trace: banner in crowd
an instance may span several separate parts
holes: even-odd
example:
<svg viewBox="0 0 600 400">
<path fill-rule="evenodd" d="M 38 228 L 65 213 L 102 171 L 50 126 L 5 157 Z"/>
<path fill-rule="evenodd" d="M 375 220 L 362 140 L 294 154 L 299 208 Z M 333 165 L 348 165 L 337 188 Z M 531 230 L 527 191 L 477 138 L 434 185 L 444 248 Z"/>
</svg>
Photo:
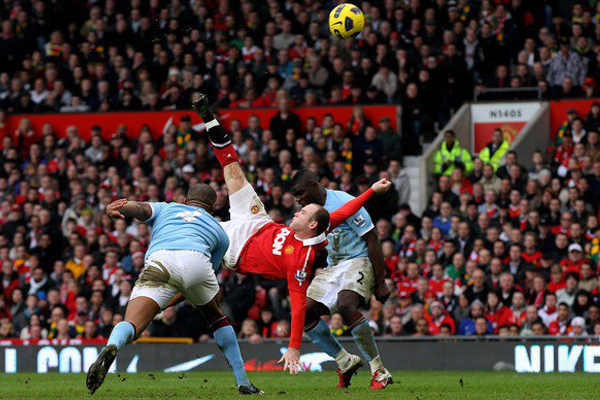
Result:
<svg viewBox="0 0 600 400">
<path fill-rule="evenodd" d="M 12 134 L 17 129 L 23 118 L 27 118 L 31 123 L 34 131 L 37 135 L 41 135 L 43 125 L 48 123 L 52 126 L 58 137 L 64 137 L 67 127 L 72 125 L 77 126 L 81 137 L 88 140 L 93 126 L 100 126 L 104 139 L 108 139 L 116 132 L 119 125 L 125 125 L 128 138 L 136 138 L 142 126 L 146 125 L 151 129 L 153 136 L 157 138 L 172 124 L 179 124 L 183 116 L 190 116 L 192 125 L 201 130 L 204 126 L 200 117 L 190 110 L 183 111 L 125 112 L 91 113 L 30 114 L 8 115 L 6 123 L 6 132 Z M 270 121 L 278 112 L 278 108 L 261 108 L 259 109 L 222 109 L 218 110 L 222 118 L 222 123 L 227 130 L 232 120 L 239 120 L 243 128 L 247 127 L 247 122 L 250 116 L 254 115 L 258 116 L 262 129 L 268 129 Z M 333 115 L 334 121 L 346 125 L 350 119 L 353 111 L 353 106 L 337 106 L 333 107 L 323 106 L 321 107 L 304 107 L 294 108 L 293 112 L 298 115 L 303 125 L 309 117 L 314 117 L 320 125 L 326 113 Z M 361 107 L 367 119 L 376 127 L 381 118 L 388 117 L 394 130 L 398 130 L 399 106 L 391 105 L 369 105 Z"/>
<path fill-rule="evenodd" d="M 600 103 L 600 99 L 585 99 L 569 100 L 551 101 L 551 128 L 550 137 L 554 139 L 560 127 L 567 119 L 568 111 L 572 109 L 576 110 L 579 117 L 585 122 L 586 117 L 590 110 L 592 104 L 597 102 Z"/>
<path fill-rule="evenodd" d="M 506 340 L 456 340 L 452 339 L 424 340 L 393 340 L 379 339 L 378 344 L 387 368 L 391 370 L 433 370 L 478 371 L 507 370 L 538 373 L 583 371 L 596 373 L 600 371 L 600 345 L 589 342 L 579 342 L 554 340 L 534 341 Z M 111 372 L 126 372 L 131 373 L 147 371 L 182 372 L 201 369 L 216 370 L 230 370 L 226 361 L 215 342 L 198 344 L 166 343 L 138 343 L 125 347 L 119 354 Z M 98 342 L 70 341 L 42 341 L 35 345 L 22 345 L 3 342 L 0 348 L 0 373 L 29 372 L 45 373 L 50 372 L 73 373 L 85 372 L 95 360 L 102 347 Z M 240 343 L 247 371 L 274 371 L 282 369 L 282 365 L 276 363 L 287 348 L 287 342 L 271 340 L 261 344 Z M 333 360 L 311 343 L 304 343 L 300 361 L 306 371 L 334 370 L 336 366 Z M 350 351 L 359 354 L 353 342 L 346 342 Z"/>
<path fill-rule="evenodd" d="M 519 134 L 523 128 L 532 118 L 541 106 L 541 102 L 503 102 L 501 103 L 480 103 L 471 105 L 471 119 L 473 137 L 472 148 L 476 154 L 491 141 L 493 135 L 493 131 L 498 128 L 502 130 L 504 138 L 511 144 Z"/>
</svg>

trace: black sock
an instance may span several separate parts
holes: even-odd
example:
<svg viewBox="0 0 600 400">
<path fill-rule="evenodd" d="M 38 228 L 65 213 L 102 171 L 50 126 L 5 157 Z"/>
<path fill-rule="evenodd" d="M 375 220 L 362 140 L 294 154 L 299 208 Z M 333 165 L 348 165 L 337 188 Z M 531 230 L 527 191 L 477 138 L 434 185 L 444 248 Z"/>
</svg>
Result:
<svg viewBox="0 0 600 400">
<path fill-rule="evenodd" d="M 214 116 L 213 116 L 212 112 L 209 111 L 205 116 L 202 116 L 202 120 L 206 123 L 210 122 L 211 121 L 215 120 Z"/>
<path fill-rule="evenodd" d="M 228 135 L 220 124 L 213 118 L 213 120 L 206 123 L 207 131 L 210 139 L 212 143 L 215 147 L 222 148 L 228 145 L 232 144 L 232 142 Z"/>
</svg>

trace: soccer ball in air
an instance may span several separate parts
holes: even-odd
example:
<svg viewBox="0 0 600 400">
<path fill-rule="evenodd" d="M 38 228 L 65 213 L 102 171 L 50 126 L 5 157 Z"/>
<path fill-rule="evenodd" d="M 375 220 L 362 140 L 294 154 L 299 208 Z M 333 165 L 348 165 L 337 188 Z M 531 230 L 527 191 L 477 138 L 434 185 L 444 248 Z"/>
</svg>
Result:
<svg viewBox="0 0 600 400">
<path fill-rule="evenodd" d="M 347 3 L 339 5 L 332 10 L 329 16 L 329 25 L 331 33 L 336 36 L 343 39 L 349 39 L 354 38 L 361 33 L 364 27 L 364 16 L 361 10 L 357 6 Z"/>
</svg>

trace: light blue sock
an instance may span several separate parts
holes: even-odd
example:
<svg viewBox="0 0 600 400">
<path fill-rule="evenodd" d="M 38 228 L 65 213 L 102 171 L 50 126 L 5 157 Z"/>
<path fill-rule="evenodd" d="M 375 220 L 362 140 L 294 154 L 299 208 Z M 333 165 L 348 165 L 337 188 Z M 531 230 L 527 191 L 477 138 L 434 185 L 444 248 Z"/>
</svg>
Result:
<svg viewBox="0 0 600 400">
<path fill-rule="evenodd" d="M 107 345 L 115 345 L 117 348 L 119 350 L 132 341 L 134 337 L 135 333 L 135 328 L 130 322 L 122 321 L 117 324 L 113 329 L 108 340 Z"/>
<path fill-rule="evenodd" d="M 229 324 L 216 330 L 213 335 L 217 343 L 227 360 L 229 365 L 233 372 L 238 386 L 244 385 L 249 386 L 250 382 L 247 377 L 241 353 L 234 329 Z"/>
<path fill-rule="evenodd" d="M 332 336 L 329 328 L 323 320 L 319 320 L 316 326 L 312 329 L 306 332 L 314 344 L 331 357 L 335 359 L 338 354 L 342 351 L 342 347 L 340 343 Z"/>
<path fill-rule="evenodd" d="M 354 327 L 351 331 L 355 341 L 364 358 L 369 362 L 378 358 L 379 357 L 379 353 L 373 334 L 367 320 L 366 320 Z"/>
</svg>

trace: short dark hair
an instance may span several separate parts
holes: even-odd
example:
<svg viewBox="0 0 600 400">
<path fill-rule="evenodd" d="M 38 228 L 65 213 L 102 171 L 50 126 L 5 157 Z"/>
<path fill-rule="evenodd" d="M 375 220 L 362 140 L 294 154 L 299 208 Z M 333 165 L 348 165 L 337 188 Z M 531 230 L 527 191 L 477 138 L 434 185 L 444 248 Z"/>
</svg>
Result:
<svg viewBox="0 0 600 400">
<path fill-rule="evenodd" d="M 215 190 L 210 186 L 201 182 L 190 187 L 188 191 L 187 196 L 188 201 L 194 201 L 202 203 L 212 208 L 215 203 L 217 199 L 217 195 Z"/>
<path fill-rule="evenodd" d="M 571 273 L 568 273 L 565 279 L 573 278 L 574 279 L 575 279 L 578 283 L 580 279 L 579 274 L 573 272 L 569 272 Z"/>
<path fill-rule="evenodd" d="M 318 183 L 318 178 L 316 174 L 310 170 L 304 168 L 297 171 L 292 177 L 290 184 L 291 188 L 297 185 L 303 186 L 309 183 Z"/>
<path fill-rule="evenodd" d="M 319 235 L 325 232 L 329 225 L 329 219 L 330 221 L 329 213 L 323 206 L 317 205 L 317 210 L 313 216 L 313 221 L 317 222 L 316 234 Z"/>
</svg>

